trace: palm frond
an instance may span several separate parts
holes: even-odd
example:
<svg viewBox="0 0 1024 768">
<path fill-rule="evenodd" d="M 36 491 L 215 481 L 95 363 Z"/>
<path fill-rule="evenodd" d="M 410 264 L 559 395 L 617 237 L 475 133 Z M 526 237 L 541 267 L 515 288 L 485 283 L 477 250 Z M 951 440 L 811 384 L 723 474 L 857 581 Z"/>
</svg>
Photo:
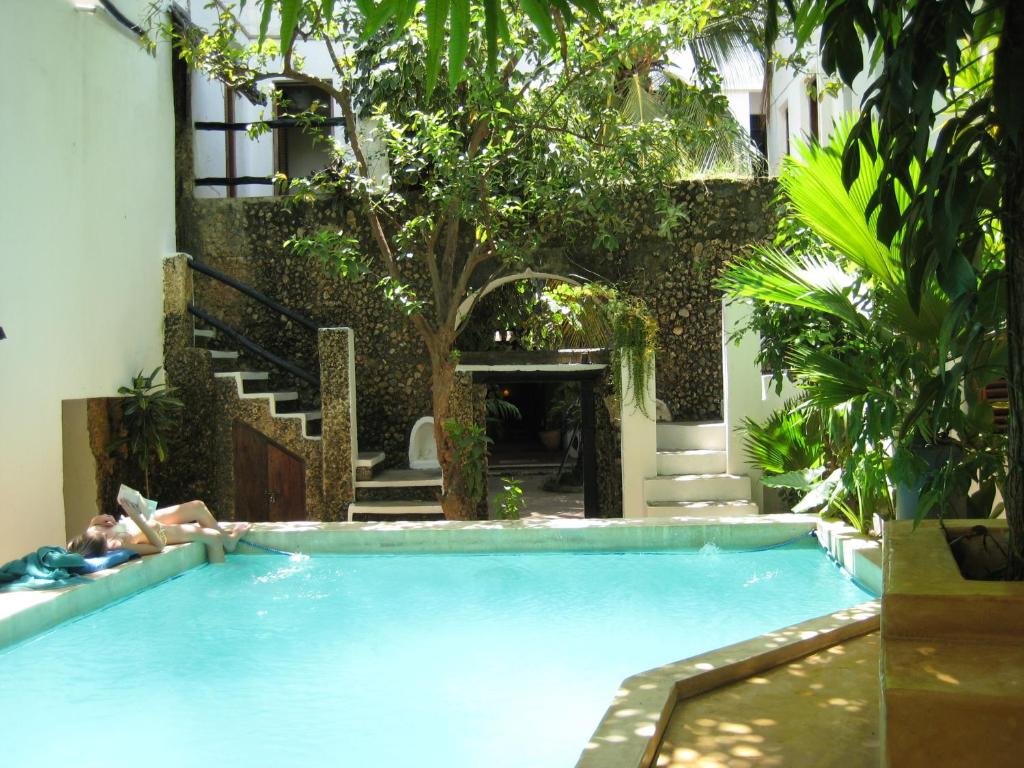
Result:
<svg viewBox="0 0 1024 768">
<path fill-rule="evenodd" d="M 854 279 L 836 262 L 819 253 L 791 254 L 775 247 L 755 246 L 748 255 L 730 264 L 717 282 L 717 287 L 730 296 L 749 298 L 761 301 L 807 308 L 834 316 L 855 327 L 863 326 L 865 319 L 851 297 L 850 292 Z"/>
</svg>

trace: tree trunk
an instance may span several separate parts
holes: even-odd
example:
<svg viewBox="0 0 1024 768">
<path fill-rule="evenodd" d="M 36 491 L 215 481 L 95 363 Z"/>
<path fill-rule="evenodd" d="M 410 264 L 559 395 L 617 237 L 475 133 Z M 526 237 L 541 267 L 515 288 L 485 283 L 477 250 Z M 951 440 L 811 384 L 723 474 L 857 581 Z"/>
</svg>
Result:
<svg viewBox="0 0 1024 768">
<path fill-rule="evenodd" d="M 1007 273 L 1008 357 L 1008 382 L 1010 417 L 1009 421 L 1008 476 L 1005 491 L 1006 514 L 1011 532 L 1011 543 L 1015 554 L 1014 575 L 1018 578 L 1024 577 L 1024 409 L 1024 315 L 1024 153 L 1017 149 L 1011 161 L 1004 190 L 1004 214 L 1002 218 Z"/>
<path fill-rule="evenodd" d="M 438 460 L 443 474 L 443 487 L 440 501 L 446 520 L 471 520 L 476 518 L 476 500 L 470 498 L 466 484 L 466 477 L 462 467 L 456 459 L 453 445 L 444 428 L 445 421 L 450 417 L 450 401 L 455 381 L 456 365 L 450 358 L 450 349 L 438 352 L 431 351 L 431 379 L 435 442 L 437 446 Z"/>
<path fill-rule="evenodd" d="M 1003 209 L 1001 219 L 1004 237 L 1007 283 L 1009 427 L 1008 462 L 1008 476 L 1005 491 L 1006 514 L 1011 534 L 1011 578 L 1024 578 L 1024 306 L 1024 130 L 1018 129 L 1017 136 L 1003 136 L 1004 145 L 1007 149 L 1005 185 L 1003 191 Z M 1010 3 L 1007 8 L 1001 45 L 1018 46 L 1024 44 L 1024 10 L 1016 3 Z M 1020 72 L 1012 72 L 1011 77 L 1017 78 Z"/>
</svg>

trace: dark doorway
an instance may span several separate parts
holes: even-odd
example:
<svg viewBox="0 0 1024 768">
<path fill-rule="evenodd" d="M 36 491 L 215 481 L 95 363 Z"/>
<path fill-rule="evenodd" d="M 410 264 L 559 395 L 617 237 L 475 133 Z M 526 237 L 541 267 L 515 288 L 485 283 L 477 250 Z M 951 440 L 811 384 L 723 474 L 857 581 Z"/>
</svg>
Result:
<svg viewBox="0 0 1024 768">
<path fill-rule="evenodd" d="M 523 418 L 525 424 L 512 430 L 512 435 L 519 437 L 504 448 L 497 441 L 492 448 L 491 467 L 510 466 L 508 459 L 514 460 L 529 457 L 550 457 L 549 463 L 554 470 L 564 459 L 562 443 L 550 450 L 544 449 L 536 436 L 531 438 L 530 430 L 538 424 L 551 424 L 556 395 L 564 398 L 563 402 L 574 400 L 573 393 L 578 392 L 578 449 L 582 473 L 584 517 L 600 517 L 597 477 L 596 424 L 594 383 L 604 372 L 603 366 L 578 368 L 569 364 L 563 367 L 544 370 L 474 370 L 473 377 L 475 383 L 488 385 L 490 396 L 496 395 L 517 405 L 521 402 L 526 409 Z"/>
<path fill-rule="evenodd" d="M 256 430 L 237 420 L 233 426 L 235 498 L 235 519 L 255 522 L 279 522 L 306 519 L 305 468 L 303 461 Z"/>
<path fill-rule="evenodd" d="M 291 179 L 308 176 L 324 169 L 331 161 L 330 143 L 331 129 L 327 127 L 293 125 L 275 130 L 276 153 L 276 170 Z M 325 91 L 315 86 L 304 84 L 279 83 L 277 87 L 281 95 L 277 109 L 277 118 L 293 117 L 310 112 L 321 118 L 331 118 L 331 99 Z"/>
</svg>

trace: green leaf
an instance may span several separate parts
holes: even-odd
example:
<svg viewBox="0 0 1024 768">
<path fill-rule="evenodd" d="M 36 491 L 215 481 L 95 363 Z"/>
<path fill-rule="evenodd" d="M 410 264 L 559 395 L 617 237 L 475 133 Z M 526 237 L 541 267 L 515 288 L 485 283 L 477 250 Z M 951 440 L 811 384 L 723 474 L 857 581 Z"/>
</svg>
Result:
<svg viewBox="0 0 1024 768">
<path fill-rule="evenodd" d="M 425 88 L 428 93 L 433 91 L 440 70 L 442 46 L 444 41 L 445 21 L 448 15 L 449 0 L 426 0 L 425 11 L 428 34 L 428 45 L 426 79 Z"/>
<path fill-rule="evenodd" d="M 398 3 L 393 0 L 383 0 L 378 5 L 374 6 L 371 5 L 370 10 L 364 14 L 365 18 L 365 25 L 360 37 L 361 42 L 365 42 L 380 30 L 380 29 L 399 9 Z"/>
<path fill-rule="evenodd" d="M 280 33 L 282 54 L 290 50 L 298 24 L 303 5 L 302 0 L 281 0 L 281 24 Z"/>
<path fill-rule="evenodd" d="M 266 38 L 273 9 L 273 0 L 263 0 L 264 4 L 259 29 L 259 43 L 262 45 Z"/>
<path fill-rule="evenodd" d="M 503 13 L 500 7 L 500 0 L 484 0 L 485 24 L 485 34 L 487 42 L 487 71 L 492 74 L 496 71 L 498 27 L 497 17 Z"/>
<path fill-rule="evenodd" d="M 394 26 L 395 30 L 392 40 L 396 40 L 402 36 L 410 19 L 415 11 L 417 4 L 417 0 L 400 0 L 400 4 L 397 9 L 394 16 Z"/>
<path fill-rule="evenodd" d="M 337 0 L 322 0 L 321 5 L 321 9 L 322 15 L 325 20 L 329 20 L 333 18 L 334 7 Z"/>
<path fill-rule="evenodd" d="M 450 88 L 454 90 L 461 79 L 463 74 L 463 66 L 466 58 L 468 47 L 470 10 L 469 0 L 451 0 L 450 12 L 449 53 L 448 71 Z"/>
<path fill-rule="evenodd" d="M 557 36 L 554 30 L 550 13 L 548 6 L 538 0 L 520 0 L 523 11 L 527 14 L 543 40 L 548 46 L 553 47 L 557 44 Z"/>
<path fill-rule="evenodd" d="M 570 4 L 584 11 L 595 19 L 603 19 L 604 15 L 597 0 L 567 0 Z"/>
</svg>

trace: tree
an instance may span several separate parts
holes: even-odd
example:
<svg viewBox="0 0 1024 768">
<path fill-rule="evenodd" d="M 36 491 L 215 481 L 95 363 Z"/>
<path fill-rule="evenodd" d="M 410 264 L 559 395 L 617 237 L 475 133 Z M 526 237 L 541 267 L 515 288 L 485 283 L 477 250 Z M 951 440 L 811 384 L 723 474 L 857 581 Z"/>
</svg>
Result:
<svg viewBox="0 0 1024 768">
<path fill-rule="evenodd" d="M 320 194 L 333 188 L 359 201 L 367 238 L 354 231 L 322 232 L 292 242 L 293 248 L 320 255 L 344 276 L 374 276 L 394 306 L 405 313 L 424 344 L 430 363 L 435 436 L 445 480 L 442 502 L 447 518 L 472 518 L 474 507 L 446 423 L 458 359 L 456 343 L 480 297 L 511 280 L 542 273 L 551 256 L 580 244 L 616 250 L 623 234 L 622 199 L 633 195 L 649 204 L 652 227 L 669 236 L 682 215 L 671 200 L 670 183 L 679 173 L 678 130 L 683 108 L 668 108 L 659 120 L 625 122 L 610 95 L 622 73 L 653 52 L 679 49 L 725 11 L 666 2 L 644 5 L 618 0 L 608 4 L 603 19 L 582 18 L 563 30 L 564 44 L 553 49 L 533 30 L 534 15 L 510 13 L 501 26 L 501 68 L 494 68 L 487 16 L 472 14 L 467 48 L 448 59 L 462 63 L 462 79 L 448 71 L 449 88 L 433 87 L 438 65 L 430 52 L 436 28 L 412 19 L 408 30 L 371 24 L 350 7 L 328 3 L 301 3 L 292 36 L 242 47 L 232 15 L 222 15 L 219 28 L 203 35 L 187 34 L 177 39 L 186 58 L 234 83 L 247 84 L 280 76 L 321 87 L 341 106 L 347 146 L 332 169 L 311 180 L 291 180 L 297 195 Z M 359 127 L 360 117 L 374 122 L 388 156 L 390 177 L 374 178 Z M 322 43 L 334 68 L 329 81 L 304 71 L 296 40 Z M 631 301 L 608 301 L 607 305 L 627 317 L 611 327 L 643 328 L 642 311 Z M 651 350 L 637 348 L 625 355 L 634 369 Z M 647 339 L 650 334 L 635 332 L 626 338 Z"/>
<path fill-rule="evenodd" d="M 869 213 L 876 216 L 879 235 L 887 243 L 902 232 L 901 254 L 913 305 L 919 308 L 924 287 L 933 274 L 953 303 L 954 320 L 945 327 L 938 344 L 945 344 L 982 297 L 979 263 L 985 238 L 1001 234 L 1005 250 L 1007 303 L 1010 422 L 1006 508 L 1011 534 L 1012 574 L 1024 576 L 1024 255 L 1024 102 L 1020 99 L 1024 66 L 1024 4 L 1011 0 L 807 0 L 797 3 L 785 0 L 804 42 L 814 28 L 820 29 L 823 67 L 849 84 L 872 60 L 881 67 L 864 96 L 862 118 L 852 134 L 844 154 L 844 178 L 848 186 L 857 175 L 860 146 L 882 159 L 883 171 Z M 871 112 L 877 114 L 880 132 L 875 140 L 870 129 Z M 912 203 L 903 210 L 898 201 L 902 191 L 910 195 Z M 861 39 L 872 44 L 868 62 L 862 56 Z M 922 171 L 915 180 L 909 174 L 916 162 Z"/>
</svg>

